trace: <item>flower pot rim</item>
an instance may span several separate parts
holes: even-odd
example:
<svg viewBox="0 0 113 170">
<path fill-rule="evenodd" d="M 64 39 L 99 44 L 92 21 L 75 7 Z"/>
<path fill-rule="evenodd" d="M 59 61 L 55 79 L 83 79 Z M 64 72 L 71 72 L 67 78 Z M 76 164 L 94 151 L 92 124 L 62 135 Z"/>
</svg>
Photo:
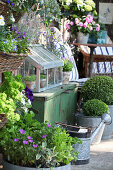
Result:
<svg viewBox="0 0 113 170">
<path fill-rule="evenodd" d="M 4 163 L 9 164 L 13 166 L 17 166 L 18 168 L 18 166 L 22 168 L 27 168 L 38 169 L 36 170 L 40 169 L 38 170 L 47 169 L 51 169 L 52 167 L 47 168 L 43 168 L 31 167 L 24 166 L 13 164 L 5 160 L 3 160 L 3 165 Z M 53 167 L 56 168 L 68 166 L 72 165 L 71 164 L 70 162 L 69 164 L 57 167 Z"/>
</svg>

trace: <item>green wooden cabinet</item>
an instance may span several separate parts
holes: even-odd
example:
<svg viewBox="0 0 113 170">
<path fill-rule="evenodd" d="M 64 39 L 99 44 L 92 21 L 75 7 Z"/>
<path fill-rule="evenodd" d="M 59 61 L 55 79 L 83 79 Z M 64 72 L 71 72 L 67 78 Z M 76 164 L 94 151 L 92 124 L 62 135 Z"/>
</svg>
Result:
<svg viewBox="0 0 113 170">
<path fill-rule="evenodd" d="M 74 115 L 76 110 L 77 102 L 77 94 L 78 84 L 76 83 L 70 83 L 68 84 L 62 85 L 58 87 L 53 88 L 40 93 L 34 93 L 34 100 L 32 106 L 32 108 L 36 115 L 36 119 L 40 121 L 41 122 L 46 121 L 46 120 L 54 124 L 55 121 L 57 121 L 69 123 L 73 124 L 74 122 Z"/>
</svg>

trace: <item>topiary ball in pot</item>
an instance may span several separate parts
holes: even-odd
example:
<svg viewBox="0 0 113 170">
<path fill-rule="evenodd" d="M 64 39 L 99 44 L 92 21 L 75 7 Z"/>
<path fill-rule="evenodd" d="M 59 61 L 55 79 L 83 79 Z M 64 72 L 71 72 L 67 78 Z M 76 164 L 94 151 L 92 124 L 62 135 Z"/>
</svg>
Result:
<svg viewBox="0 0 113 170">
<path fill-rule="evenodd" d="M 96 99 L 102 100 L 104 102 L 109 105 L 113 102 L 113 79 L 111 77 L 107 76 L 95 76 L 87 80 L 84 84 L 81 89 L 81 93 L 83 98 L 83 101 L 86 102 L 87 100 Z"/>
<path fill-rule="evenodd" d="M 109 112 L 109 108 L 108 107 L 103 101 L 96 99 L 91 99 L 93 100 L 88 100 L 88 101 L 84 103 L 83 108 L 83 114 L 86 116 L 91 116 L 95 117 L 100 116 L 104 113 L 108 113 Z"/>
</svg>

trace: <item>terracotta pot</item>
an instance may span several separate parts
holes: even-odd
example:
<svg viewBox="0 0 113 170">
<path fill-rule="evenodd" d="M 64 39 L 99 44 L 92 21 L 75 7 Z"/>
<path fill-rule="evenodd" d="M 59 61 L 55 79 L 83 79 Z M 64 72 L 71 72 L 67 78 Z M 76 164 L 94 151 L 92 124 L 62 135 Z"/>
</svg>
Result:
<svg viewBox="0 0 113 170">
<path fill-rule="evenodd" d="M 44 88 L 46 85 L 46 79 L 41 79 L 40 82 L 40 88 Z"/>
<path fill-rule="evenodd" d="M 25 81 L 26 86 L 30 89 L 33 90 L 34 89 L 36 85 L 36 81 L 31 81 L 33 82 L 29 81 Z"/>
</svg>

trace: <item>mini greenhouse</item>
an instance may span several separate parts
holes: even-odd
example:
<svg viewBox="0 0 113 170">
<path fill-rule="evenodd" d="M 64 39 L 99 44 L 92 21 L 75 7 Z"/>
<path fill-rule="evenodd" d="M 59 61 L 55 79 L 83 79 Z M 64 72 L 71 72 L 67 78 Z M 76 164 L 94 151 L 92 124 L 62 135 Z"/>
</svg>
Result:
<svg viewBox="0 0 113 170">
<path fill-rule="evenodd" d="M 31 77 L 29 76 L 35 75 L 36 77 L 36 81 L 35 79 L 34 83 L 31 88 L 33 91 L 34 92 L 40 92 L 45 90 L 51 88 L 58 86 L 62 84 L 62 76 L 63 78 L 62 71 L 63 61 L 54 54 L 47 49 L 41 45 L 36 45 L 38 44 L 34 45 L 33 46 L 30 50 L 31 52 L 27 58 L 26 58 L 24 66 L 24 77 L 27 76 Z"/>
</svg>

